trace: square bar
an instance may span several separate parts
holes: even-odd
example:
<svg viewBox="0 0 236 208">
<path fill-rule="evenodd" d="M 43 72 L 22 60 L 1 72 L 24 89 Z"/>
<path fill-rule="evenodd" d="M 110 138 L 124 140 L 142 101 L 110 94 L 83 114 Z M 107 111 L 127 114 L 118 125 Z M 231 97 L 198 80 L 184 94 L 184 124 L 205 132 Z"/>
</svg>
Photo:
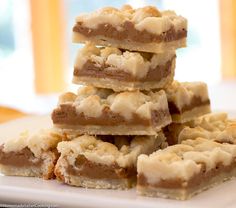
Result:
<svg viewBox="0 0 236 208">
<path fill-rule="evenodd" d="M 71 131 L 79 134 L 102 135 L 156 135 L 160 130 L 171 122 L 166 95 L 163 90 L 156 92 L 149 92 L 145 93 L 139 91 L 115 93 L 113 90 L 94 88 L 90 86 L 79 88 L 78 94 L 68 93 L 63 94 L 60 98 L 58 107 L 52 112 L 52 119 L 55 127 L 62 130 L 68 134 Z"/>
<path fill-rule="evenodd" d="M 164 53 L 158 54 L 139 52 L 122 51 L 121 49 L 109 47 L 97 47 L 91 44 L 86 44 L 78 53 L 75 63 L 74 72 L 73 83 L 90 85 L 95 87 L 104 88 L 109 88 L 115 91 L 124 91 L 160 89 L 165 88 L 172 83 L 175 69 L 175 58 L 176 56 L 174 51 L 169 51 Z"/>
<path fill-rule="evenodd" d="M 180 132 L 178 136 L 178 141 L 179 143 L 185 140 L 191 139 L 195 139 L 199 137 L 205 138 L 211 140 L 213 140 L 220 143 L 225 143 L 236 144 L 236 120 L 233 120 L 229 119 L 227 113 L 212 113 L 200 117 L 193 120 L 192 124 L 188 126 L 188 125 L 183 128 Z"/>
<path fill-rule="evenodd" d="M 92 42 L 94 45 L 109 46 L 135 51 L 140 51 L 156 53 L 161 53 L 168 50 L 174 50 L 178 48 L 186 46 L 187 28 L 187 20 L 181 16 L 176 15 L 176 13 L 172 11 L 166 11 L 160 12 L 156 7 L 148 6 L 134 10 L 130 5 L 125 5 L 121 10 L 111 7 L 106 7 L 92 13 L 82 14 L 76 18 L 76 22 L 73 29 L 73 42 L 78 43 Z"/>
<path fill-rule="evenodd" d="M 88 188 L 96 188 L 103 189 L 101 188 L 114 189 L 127 189 L 135 186 L 137 173 L 136 167 L 137 157 L 141 154 L 149 154 L 165 145 L 165 137 L 161 131 L 157 136 L 94 136 L 84 135 L 76 138 L 70 141 L 65 141 L 58 144 L 58 150 L 61 155 L 56 165 L 55 172 L 58 180 L 70 185 Z"/>
<path fill-rule="evenodd" d="M 192 120 L 195 118 L 211 112 L 210 105 L 210 99 L 209 99 L 207 86 L 205 83 L 201 82 L 180 82 L 174 81 L 171 86 L 170 86 L 165 90 L 167 95 L 169 108 L 172 119 L 174 123 L 184 123 Z"/>
<path fill-rule="evenodd" d="M 137 165 L 138 175 L 137 190 L 139 194 L 147 196 L 156 197 L 168 198 L 180 200 L 186 200 L 199 193 L 232 178 L 236 176 L 236 145 L 225 143 L 220 143 L 200 137 L 194 140 L 186 140 L 181 144 L 170 146 L 163 150 L 159 150 L 149 156 L 145 155 L 139 155 Z"/>
<path fill-rule="evenodd" d="M 59 156 L 56 148 L 58 143 L 63 140 L 63 136 L 59 134 L 55 131 L 50 129 L 45 129 L 47 130 L 42 130 L 37 133 L 33 135 L 30 135 L 26 132 L 22 133 L 18 138 L 9 140 L 0 146 L 0 172 L 5 175 L 18 176 L 41 177 L 45 179 L 49 179 L 54 178 L 54 167 Z"/>
</svg>

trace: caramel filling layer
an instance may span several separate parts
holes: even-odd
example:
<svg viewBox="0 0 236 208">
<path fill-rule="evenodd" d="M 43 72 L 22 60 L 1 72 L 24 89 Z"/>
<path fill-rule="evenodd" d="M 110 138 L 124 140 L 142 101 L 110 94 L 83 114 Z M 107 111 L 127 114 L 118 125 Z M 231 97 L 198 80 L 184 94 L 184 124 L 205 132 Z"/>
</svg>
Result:
<svg viewBox="0 0 236 208">
<path fill-rule="evenodd" d="M 126 21 L 121 27 L 124 29 L 120 31 L 118 30 L 110 24 L 99 24 L 97 28 L 95 29 L 88 28 L 84 26 L 82 22 L 77 22 L 73 29 L 74 32 L 77 32 L 87 37 L 103 36 L 108 38 L 115 39 L 120 40 L 118 41 L 127 40 L 131 40 L 135 42 L 145 43 L 158 42 L 169 42 L 181 39 L 187 37 L 187 31 L 183 28 L 182 30 L 176 31 L 173 26 L 168 30 L 167 31 L 160 34 L 154 34 L 150 33 L 146 30 L 141 31 L 137 30 L 132 22 L 128 21 Z"/>
<path fill-rule="evenodd" d="M 34 166 L 39 166 L 43 163 L 42 159 L 36 158 L 33 153 L 32 153 L 28 147 L 26 147 L 20 151 L 18 152 L 3 152 L 3 146 L 1 146 L 0 149 L 0 164 L 7 165 L 9 165 L 17 167 Z"/>
<path fill-rule="evenodd" d="M 78 114 L 75 107 L 69 104 L 61 104 L 60 107 L 54 110 L 51 116 L 54 124 L 80 125 L 102 125 L 106 126 L 123 125 L 141 125 L 145 126 L 156 125 L 160 124 L 169 114 L 168 108 L 165 112 L 165 110 L 158 110 L 152 111 L 151 116 L 151 120 L 142 118 L 137 114 L 134 113 L 131 119 L 127 121 L 124 117 L 117 113 L 112 112 L 109 108 L 110 107 L 105 107 L 102 112 L 101 116 L 96 118 L 92 117 L 88 117 L 83 114 L 85 113 L 82 113 Z"/>
<path fill-rule="evenodd" d="M 178 137 L 180 133 L 186 126 L 190 125 L 190 123 L 186 124 L 187 125 L 180 123 L 172 123 L 167 126 L 163 128 L 163 131 L 165 135 L 167 142 L 169 146 L 172 145 L 174 145 L 178 143 Z"/>
<path fill-rule="evenodd" d="M 85 156 L 81 155 L 79 155 L 76 160 L 75 165 L 75 166 L 70 165 L 67 167 L 67 171 L 70 175 L 81 176 L 93 179 L 121 179 L 130 178 L 136 176 L 136 169 L 134 166 L 130 167 L 124 168 L 121 167 L 116 164 L 113 164 L 109 166 L 107 165 L 96 163 L 89 161 Z"/>
<path fill-rule="evenodd" d="M 98 78 L 107 78 L 130 82 L 141 81 L 161 81 L 161 79 L 168 77 L 171 73 L 171 67 L 172 63 L 175 58 L 175 55 L 173 58 L 168 61 L 167 61 L 165 65 L 159 65 L 155 67 L 157 68 L 150 68 L 146 76 L 142 78 L 138 78 L 122 70 L 120 70 L 113 68 L 111 71 L 111 66 L 109 65 L 104 64 L 100 66 L 99 67 L 96 63 L 89 60 L 85 63 L 81 69 L 75 67 L 74 70 L 74 76 L 86 76 Z"/>
<path fill-rule="evenodd" d="M 202 101 L 201 97 L 195 96 L 194 96 L 189 104 L 184 105 L 181 109 L 177 107 L 175 103 L 170 101 L 168 101 L 169 110 L 171 114 L 181 114 L 185 112 L 186 111 L 191 110 L 195 107 L 203 106 L 206 105 L 210 105 L 210 101 L 209 99 L 204 101 Z"/>
<path fill-rule="evenodd" d="M 182 181 L 184 180 L 180 179 L 162 180 L 157 183 L 153 184 L 148 183 L 148 181 L 145 175 L 143 174 L 138 174 L 138 184 L 142 186 L 150 186 L 158 188 L 165 188 L 169 189 L 176 188 L 174 189 L 181 188 L 192 188 L 201 186 L 202 183 L 203 185 L 205 181 L 207 181 L 213 177 L 214 177 L 224 172 L 229 173 L 233 170 L 235 169 L 236 162 L 233 162 L 233 163 L 227 166 L 225 166 L 222 164 L 221 163 L 216 166 L 217 167 L 211 170 L 207 171 L 203 164 L 201 171 L 193 176 L 187 181 Z"/>
</svg>

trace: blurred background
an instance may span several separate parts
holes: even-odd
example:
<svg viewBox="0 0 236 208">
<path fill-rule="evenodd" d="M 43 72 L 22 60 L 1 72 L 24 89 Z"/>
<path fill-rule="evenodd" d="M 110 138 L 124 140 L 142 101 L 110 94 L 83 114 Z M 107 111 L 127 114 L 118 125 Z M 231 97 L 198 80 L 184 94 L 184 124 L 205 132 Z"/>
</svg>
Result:
<svg viewBox="0 0 236 208">
<path fill-rule="evenodd" d="M 109 6 L 120 7 L 124 4 L 130 4 L 135 8 L 147 5 L 152 5 L 156 6 L 161 10 L 175 10 L 177 14 L 180 14 L 188 19 L 188 47 L 177 51 L 176 79 L 180 81 L 197 81 L 201 80 L 208 83 L 213 109 L 220 110 L 232 111 L 236 110 L 236 15 L 236 1 L 232 0 L 157 0 L 117 0 L 115 1 L 106 0 L 0 0 L 0 106 L 5 107 L 10 107 L 19 110 L 24 113 L 12 110 L 7 113 L 20 116 L 25 114 L 43 114 L 50 113 L 57 102 L 57 96 L 62 92 L 68 90 L 76 90 L 78 86 L 73 86 L 71 83 L 73 68 L 73 64 L 77 50 L 82 46 L 71 42 L 72 29 L 75 17 L 83 12 L 89 12 L 105 6 Z M 0 109 L 0 116 L 4 114 Z M 6 111 L 7 108 L 2 108 Z"/>
</svg>

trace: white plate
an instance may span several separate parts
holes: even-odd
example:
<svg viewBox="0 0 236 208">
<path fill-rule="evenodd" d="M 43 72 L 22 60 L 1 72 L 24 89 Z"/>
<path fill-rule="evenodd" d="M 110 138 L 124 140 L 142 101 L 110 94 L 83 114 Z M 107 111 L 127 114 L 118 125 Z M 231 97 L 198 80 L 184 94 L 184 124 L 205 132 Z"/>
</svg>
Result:
<svg viewBox="0 0 236 208">
<path fill-rule="evenodd" d="M 83 188 L 72 187 L 59 183 L 55 180 L 47 181 L 36 178 L 13 177 L 1 176 L 0 174 L 0 202 L 13 203 L 37 203 L 51 205 L 56 205 L 59 207 L 92 207 L 101 208 L 108 207 L 112 208 L 119 207 L 133 207 L 137 208 L 141 207 L 150 208 L 154 207 L 173 208 L 180 208 L 185 207 L 196 208 L 200 207 L 229 208 L 236 208 L 236 199 L 235 195 L 236 191 L 236 180 L 227 182 L 202 193 L 187 201 L 179 201 L 156 198 L 152 198 L 137 196 L 134 189 L 126 191 L 106 190 L 83 189 Z M 2 141 L 10 137 L 16 136 L 21 131 L 27 129 L 31 131 L 35 131 L 40 128 L 45 128 L 50 126 L 50 120 L 48 116 L 43 116 L 39 117 L 29 117 L 17 120 L 0 125 L 0 138 L 4 138 Z"/>
</svg>

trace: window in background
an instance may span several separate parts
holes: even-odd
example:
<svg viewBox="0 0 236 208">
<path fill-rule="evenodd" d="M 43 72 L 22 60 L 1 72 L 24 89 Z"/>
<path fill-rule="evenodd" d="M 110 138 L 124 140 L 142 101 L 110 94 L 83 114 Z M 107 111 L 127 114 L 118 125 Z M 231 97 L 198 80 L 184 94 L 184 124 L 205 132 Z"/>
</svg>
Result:
<svg viewBox="0 0 236 208">
<path fill-rule="evenodd" d="M 234 0 L 226 0 L 228 1 L 223 0 L 219 0 L 220 3 L 219 8 L 220 6 L 221 26 L 221 37 L 222 45 L 221 49 L 222 67 L 222 72 L 223 78 L 228 80 L 231 79 L 235 79 L 236 77 L 236 61 L 235 57 L 236 51 L 236 22 L 235 24 L 236 18 L 236 1 Z"/>
<path fill-rule="evenodd" d="M 1 3 L 0 12 L 0 32 L 1 30 L 0 37 L 0 60 L 2 60 L 9 56 L 11 54 L 12 54 L 15 48 L 15 43 L 13 35 L 13 28 L 12 3 L 9 1 L 4 1 Z"/>
<path fill-rule="evenodd" d="M 52 109 L 56 104 L 57 100 L 57 96 L 53 92 L 63 91 L 65 89 L 64 82 L 64 73 L 65 68 L 64 59 L 67 55 L 66 48 L 63 48 L 65 30 L 59 31 L 62 27 L 61 20 L 65 18 L 64 11 L 65 7 L 61 8 L 61 0 L 13 0 L 1 0 L 0 5 L 0 30 L 1 28 L 0 38 L 0 105 L 16 108 L 29 113 L 50 113 Z M 44 95 L 39 95 L 39 93 L 44 93 Z"/>
<path fill-rule="evenodd" d="M 65 81 L 67 54 L 67 46 L 65 43 L 65 23 L 64 19 L 65 15 L 65 8 L 63 3 L 59 0 L 33 0 L 29 1 L 30 5 L 31 19 L 31 28 L 33 44 L 34 63 L 35 81 L 35 87 L 36 93 L 40 95 L 56 93 L 63 91 L 66 87 L 65 85 Z"/>
<path fill-rule="evenodd" d="M 1 0 L 0 13 L 0 81 L 0 97 L 1 105 L 7 105 L 20 108 L 24 106 L 24 108 L 29 107 L 27 103 L 28 98 L 32 96 L 34 92 L 33 83 L 33 58 L 31 48 L 31 36 L 30 25 L 29 6 L 27 0 L 20 0 L 16 1 L 10 0 Z"/>
</svg>

